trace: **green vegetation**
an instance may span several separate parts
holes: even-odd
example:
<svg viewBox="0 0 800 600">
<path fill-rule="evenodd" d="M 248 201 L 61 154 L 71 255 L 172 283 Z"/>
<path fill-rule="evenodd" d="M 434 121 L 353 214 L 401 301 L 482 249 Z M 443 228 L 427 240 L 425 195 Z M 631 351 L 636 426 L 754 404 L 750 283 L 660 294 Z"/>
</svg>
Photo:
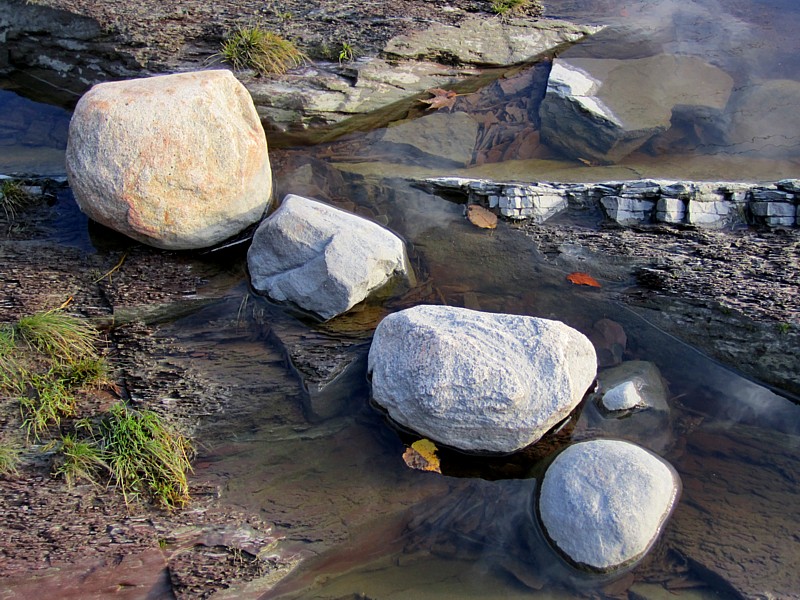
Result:
<svg viewBox="0 0 800 600">
<path fill-rule="evenodd" d="M 18 383 L 19 394 L 18 398 L 23 419 L 23 426 L 29 439 L 39 440 L 50 428 L 60 426 L 62 417 L 74 416 L 77 405 L 77 401 L 67 382 L 58 375 L 52 368 L 48 373 L 40 374 L 21 371 L 22 375 Z"/>
<path fill-rule="evenodd" d="M 5 441 L 0 441 L 0 474 L 5 475 L 16 474 L 19 461 L 20 449 L 17 447 Z"/>
<path fill-rule="evenodd" d="M 274 33 L 267 31 L 260 27 L 240 27 L 223 42 L 219 56 L 238 70 L 252 68 L 262 75 L 273 74 L 282 74 L 306 61 L 307 57 L 289 41 Z"/>
<path fill-rule="evenodd" d="M 100 425 L 100 445 L 114 481 L 122 492 L 127 502 L 130 497 L 147 495 L 157 504 L 169 509 L 185 505 L 189 499 L 187 472 L 191 470 L 189 459 L 193 451 L 187 439 L 163 423 L 155 412 L 131 410 L 120 403 L 112 407 Z"/>
<path fill-rule="evenodd" d="M 155 412 L 131 409 L 120 403 L 100 415 L 75 419 L 87 408 L 80 408 L 81 400 L 91 397 L 90 390 L 110 385 L 108 364 L 98 350 L 100 333 L 86 321 L 57 309 L 20 318 L 15 324 L 0 324 L 0 401 L 18 403 L 22 428 L 29 442 L 49 441 L 43 448 L 53 452 L 53 473 L 63 477 L 70 486 L 81 480 L 96 484 L 109 483 L 120 489 L 127 503 L 132 498 L 144 498 L 168 509 L 184 506 L 189 500 L 187 475 L 193 450 L 187 439 L 164 423 Z M 0 473 L 15 472 L 19 452 L 0 442 Z"/>
<path fill-rule="evenodd" d="M 10 222 L 14 220 L 19 210 L 30 200 L 30 196 L 20 183 L 11 179 L 3 179 L 0 185 L 0 205 L 5 215 L 6 221 Z"/>
<path fill-rule="evenodd" d="M 541 16 L 543 9 L 541 4 L 538 0 L 492 0 L 491 7 L 493 12 L 502 16 L 512 12 L 524 13 L 536 17 Z"/>
<path fill-rule="evenodd" d="M 338 56 L 339 63 L 342 63 L 344 61 L 352 61 L 355 56 L 353 47 L 347 42 L 343 42 L 340 50 Z"/>
<path fill-rule="evenodd" d="M 62 437 L 57 449 L 54 474 L 58 476 L 63 476 L 70 487 L 78 480 L 84 480 L 94 484 L 98 483 L 99 471 L 103 470 L 107 471 L 108 467 L 104 459 L 103 454 L 98 446 L 93 440 L 79 439 L 76 433 L 67 433 Z"/>
</svg>

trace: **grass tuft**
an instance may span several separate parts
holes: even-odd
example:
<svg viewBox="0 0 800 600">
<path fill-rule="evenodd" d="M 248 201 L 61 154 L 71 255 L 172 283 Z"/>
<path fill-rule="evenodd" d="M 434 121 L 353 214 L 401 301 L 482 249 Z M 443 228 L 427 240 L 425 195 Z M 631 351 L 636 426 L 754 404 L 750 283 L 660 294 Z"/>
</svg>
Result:
<svg viewBox="0 0 800 600">
<path fill-rule="evenodd" d="M 260 27 L 240 27 L 223 42 L 219 55 L 237 70 L 252 68 L 262 75 L 273 74 L 282 74 L 300 65 L 307 60 L 306 55 L 296 48 L 292 42 L 274 33 L 267 31 Z"/>
<path fill-rule="evenodd" d="M 15 329 L 11 326 L 3 323 L 0 327 L 0 390 L 6 389 L 12 387 L 15 380 L 18 367 L 18 363 L 14 356 L 16 344 L 15 341 Z"/>
<path fill-rule="evenodd" d="M 19 400 L 23 421 L 23 426 L 29 439 L 39 440 L 50 428 L 60 426 L 62 418 L 74 415 L 77 403 L 75 396 L 71 392 L 68 382 L 57 374 L 56 369 L 52 369 L 46 373 L 41 374 L 22 371 L 22 376 L 17 383 L 17 388 L 20 394 Z"/>
<path fill-rule="evenodd" d="M 0 474 L 5 475 L 17 474 L 20 460 L 20 449 L 10 443 L 4 441 L 0 441 Z"/>
<path fill-rule="evenodd" d="M 92 440 L 80 439 L 73 432 L 63 435 L 58 445 L 56 463 L 54 474 L 65 478 L 67 485 L 71 487 L 79 480 L 84 480 L 94 484 L 98 483 L 99 471 L 108 471 L 108 467 L 103 457 L 103 453 L 96 442 Z"/>
<path fill-rule="evenodd" d="M 17 214 L 30 200 L 30 195 L 20 183 L 11 179 L 3 179 L 0 185 L 0 207 L 5 215 L 6 221 L 11 222 L 15 219 Z"/>
<path fill-rule="evenodd" d="M 147 496 L 156 504 L 168 509 L 184 506 L 189 500 L 187 473 L 191 471 L 189 460 L 194 451 L 187 439 L 163 423 L 159 416 L 151 411 L 139 411 L 128 408 L 122 404 L 112 406 L 100 427 L 100 444 L 113 479 L 128 503 L 133 497 Z"/>
<path fill-rule="evenodd" d="M 16 325 L 16 329 L 20 336 L 36 349 L 52 358 L 70 362 L 74 362 L 84 358 L 97 356 L 96 345 L 99 339 L 99 332 L 90 324 L 77 317 L 58 309 L 38 313 L 20 318 Z"/>
<path fill-rule="evenodd" d="M 503 16 L 512 12 L 523 13 L 530 16 L 539 17 L 543 12 L 542 3 L 538 0 L 492 0 L 491 8 L 494 13 Z"/>
</svg>

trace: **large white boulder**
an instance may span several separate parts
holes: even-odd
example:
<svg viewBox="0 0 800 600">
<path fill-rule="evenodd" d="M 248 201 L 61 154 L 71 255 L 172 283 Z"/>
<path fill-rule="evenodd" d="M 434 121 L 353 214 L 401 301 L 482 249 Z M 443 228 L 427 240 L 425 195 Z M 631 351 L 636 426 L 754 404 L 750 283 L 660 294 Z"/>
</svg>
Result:
<svg viewBox="0 0 800 600">
<path fill-rule="evenodd" d="M 269 203 L 272 190 L 271 172 L 265 134 L 249 94 L 229 71 L 213 70 L 97 84 L 78 101 L 70 124 L 66 163 L 69 181 L 80 209 L 94 220 L 146 244 L 167 249 L 190 249 L 208 247 L 229 238 L 260 219 Z"/>
<path fill-rule="evenodd" d="M 538 440 L 577 406 L 594 379 L 597 367 L 595 351 L 590 341 L 581 333 L 560 322 L 526 316 L 487 313 L 454 307 L 421 305 L 389 315 L 377 326 L 369 354 L 369 371 L 371 375 L 373 399 L 398 423 L 443 444 L 469 451 L 506 453 L 515 451 Z"/>
<path fill-rule="evenodd" d="M 606 572 L 629 566 L 645 555 L 655 542 L 676 505 L 681 486 L 679 477 L 671 465 L 656 455 L 632 443 L 615 440 L 594 440 L 574 444 L 558 455 L 543 476 L 539 495 L 538 512 L 547 535 L 562 553 L 580 567 Z"/>
<path fill-rule="evenodd" d="M 347 311 L 395 278 L 412 279 L 403 241 L 394 234 L 373 222 L 317 201 L 289 194 L 276 211 L 261 223 L 255 234 L 248 252 L 248 264 L 253 288 L 279 302 L 289 301 L 327 320 Z"/>
</svg>

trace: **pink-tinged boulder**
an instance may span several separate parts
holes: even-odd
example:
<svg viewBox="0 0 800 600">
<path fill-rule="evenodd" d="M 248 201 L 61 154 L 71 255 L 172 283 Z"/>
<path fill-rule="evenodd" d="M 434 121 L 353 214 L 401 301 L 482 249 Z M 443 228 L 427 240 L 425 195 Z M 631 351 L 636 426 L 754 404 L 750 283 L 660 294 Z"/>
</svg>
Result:
<svg viewBox="0 0 800 600">
<path fill-rule="evenodd" d="M 211 70 L 97 84 L 80 99 L 71 120 L 66 158 L 68 178 L 80 209 L 92 219 L 143 243 L 166 249 L 192 249 L 212 246 L 236 234 L 261 218 L 271 199 L 272 181 L 265 134 L 249 93 L 228 70 Z"/>
</svg>

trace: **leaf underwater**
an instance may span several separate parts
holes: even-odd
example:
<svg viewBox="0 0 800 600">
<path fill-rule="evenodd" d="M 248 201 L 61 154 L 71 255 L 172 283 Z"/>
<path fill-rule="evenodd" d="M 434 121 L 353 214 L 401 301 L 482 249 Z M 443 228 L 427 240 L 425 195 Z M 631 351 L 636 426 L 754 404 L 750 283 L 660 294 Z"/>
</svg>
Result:
<svg viewBox="0 0 800 600">
<path fill-rule="evenodd" d="M 591 276 L 585 273 L 579 272 L 574 272 L 567 275 L 567 280 L 574 284 L 578 285 L 582 285 L 600 288 L 601 284 L 595 279 Z"/>
<path fill-rule="evenodd" d="M 429 104 L 428 110 L 434 109 L 439 110 L 443 108 L 447 108 L 451 110 L 454 106 L 458 94 L 456 92 L 439 88 L 432 88 L 425 91 L 434 95 L 434 97 L 429 99 L 421 99 L 420 102 Z"/>
<path fill-rule="evenodd" d="M 439 458 L 436 455 L 437 448 L 434 443 L 427 439 L 422 439 L 413 443 L 403 454 L 403 459 L 407 466 L 413 469 L 435 472 L 441 474 Z"/>
<path fill-rule="evenodd" d="M 479 205 L 475 204 L 471 204 L 467 206 L 467 217 L 470 222 L 480 228 L 495 229 L 497 225 L 498 218 L 494 213 Z"/>
</svg>

